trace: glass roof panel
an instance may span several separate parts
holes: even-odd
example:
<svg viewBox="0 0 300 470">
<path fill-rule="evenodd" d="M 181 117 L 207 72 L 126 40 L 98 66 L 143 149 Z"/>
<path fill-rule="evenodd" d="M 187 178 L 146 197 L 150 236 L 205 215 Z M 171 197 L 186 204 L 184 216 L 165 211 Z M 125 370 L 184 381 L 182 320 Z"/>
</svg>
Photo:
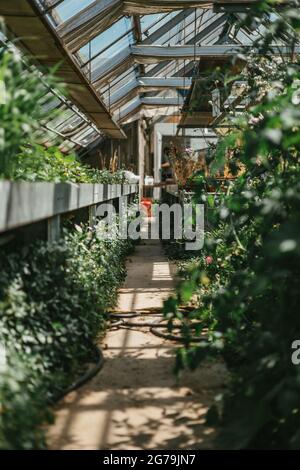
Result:
<svg viewBox="0 0 300 470">
<path fill-rule="evenodd" d="M 63 134 L 67 133 L 69 134 L 84 123 L 84 120 L 79 116 L 74 113 L 73 112 L 72 116 L 68 119 L 62 122 L 56 129 L 57 130 Z"/>
<path fill-rule="evenodd" d="M 189 60 L 185 60 L 185 61 L 181 59 L 182 60 L 172 61 L 168 62 L 159 64 L 160 65 L 159 70 L 160 71 L 155 72 L 156 67 L 157 69 L 157 64 L 147 64 L 145 67 L 145 71 L 147 76 L 158 76 L 167 77 L 175 75 L 179 75 L 180 76 L 184 75 L 184 67 L 185 67 L 189 66 L 187 65 L 193 61 Z"/>
<path fill-rule="evenodd" d="M 72 135 L 72 140 L 77 142 L 84 146 L 85 146 L 90 142 L 96 139 L 99 135 L 94 129 L 88 126 L 73 136 Z"/>
<path fill-rule="evenodd" d="M 248 44 L 258 37 L 263 26 L 258 24 L 258 31 L 245 30 L 237 30 L 228 22 L 228 28 L 223 28 L 227 20 L 233 18 L 233 23 L 238 23 L 240 19 L 238 14 L 216 13 L 211 9 L 192 8 L 181 10 L 174 10 L 170 12 L 145 15 L 138 15 L 134 18 L 140 22 L 140 27 L 135 30 L 136 24 L 132 16 L 120 16 L 120 10 L 113 19 L 114 23 L 104 31 L 79 50 L 74 56 L 79 62 L 84 73 L 91 79 L 94 70 L 106 64 L 111 58 L 124 51 L 124 57 L 127 48 L 138 40 L 150 44 L 170 46 L 187 44 L 210 45 L 221 43 L 223 39 L 222 32 L 228 34 L 230 40 L 244 44 Z M 125 67 L 129 66 L 126 71 L 118 74 L 117 69 L 107 77 L 108 83 L 99 87 L 97 91 L 109 110 L 111 96 L 117 92 L 122 92 L 122 88 L 139 76 L 157 77 L 192 76 L 195 62 L 191 57 L 185 60 L 172 60 L 142 65 L 137 64 L 133 65 L 133 61 L 124 61 Z M 59 22 L 66 21 L 91 4 L 93 13 L 93 6 L 102 0 L 64 0 L 55 10 L 55 19 L 59 18 Z M 122 105 L 114 114 L 116 118 L 138 103 L 138 96 L 133 98 L 132 88 L 129 87 L 128 102 Z M 79 127 L 81 120 L 71 115 L 64 123 L 58 122 L 53 123 L 63 132 L 65 128 L 73 127 L 76 133 L 76 122 Z M 88 136 L 93 136 L 95 130 L 78 127 L 77 137 Z M 152 96 L 164 96 L 165 91 L 151 91 Z M 176 94 L 176 90 L 168 90 L 168 96 Z"/>
<path fill-rule="evenodd" d="M 95 0 L 66 0 L 58 6 L 53 10 L 52 15 L 55 16 L 55 20 L 59 23 L 66 21 L 85 8 L 91 4 L 95 2 Z"/>
<path fill-rule="evenodd" d="M 84 132 L 86 133 L 79 137 L 77 137 L 77 139 L 82 145 L 86 146 L 88 145 L 100 137 L 98 133 L 94 130 L 93 129 L 89 129 L 88 132 Z"/>
<path fill-rule="evenodd" d="M 179 13 L 180 10 L 175 10 L 175 11 L 167 13 L 161 14 L 157 14 L 145 15 L 140 18 L 141 27 L 142 35 L 142 39 L 145 39 L 161 27 Z"/>
<path fill-rule="evenodd" d="M 79 53 L 83 60 L 87 61 L 91 52 L 91 58 L 100 53 L 102 60 L 105 59 L 110 58 L 121 50 L 125 46 L 122 44 L 128 45 L 133 42 L 133 37 L 131 32 L 132 28 L 132 24 L 130 19 L 126 17 L 123 17 L 91 41 L 91 45 L 87 44 L 82 48 L 80 49 Z M 125 38 L 122 37 L 126 34 Z M 125 40 L 123 43 L 123 38 Z"/>
<path fill-rule="evenodd" d="M 47 126 L 48 124 L 52 129 L 56 129 L 57 128 L 62 124 L 68 120 L 69 118 L 73 116 L 73 112 L 71 109 L 67 108 L 65 109 L 59 113 L 59 115 L 47 122 Z"/>
<path fill-rule="evenodd" d="M 134 67 L 132 67 L 126 71 L 118 77 L 116 78 L 110 82 L 110 86 L 106 85 L 106 86 L 100 89 L 100 94 L 101 92 L 102 97 L 107 105 L 109 104 L 109 96 L 113 94 L 114 92 L 118 91 L 129 82 L 135 78 L 136 78 L 136 72 Z"/>
<path fill-rule="evenodd" d="M 141 28 L 143 34 L 145 31 L 150 29 L 155 22 L 157 22 L 165 16 L 166 15 L 158 14 L 151 14 L 149 15 L 145 15 L 140 18 Z"/>
<path fill-rule="evenodd" d="M 57 97 L 53 97 L 53 94 L 50 92 L 45 95 L 44 99 L 42 99 L 40 103 L 42 108 L 45 113 L 47 113 L 57 108 L 61 107 L 62 103 Z"/>
<path fill-rule="evenodd" d="M 118 109 L 114 114 L 115 119 L 119 119 L 119 116 L 123 114 L 125 111 L 133 109 L 137 106 L 138 106 L 140 102 L 138 98 L 136 97 L 135 97 L 119 108 Z"/>
<path fill-rule="evenodd" d="M 132 24 L 130 19 L 126 17 L 122 17 L 122 18 L 82 48 L 80 50 L 77 56 L 82 64 L 87 64 L 83 69 L 87 75 L 89 75 L 100 66 L 104 65 L 106 61 L 110 59 L 134 42 L 134 38 Z"/>
</svg>

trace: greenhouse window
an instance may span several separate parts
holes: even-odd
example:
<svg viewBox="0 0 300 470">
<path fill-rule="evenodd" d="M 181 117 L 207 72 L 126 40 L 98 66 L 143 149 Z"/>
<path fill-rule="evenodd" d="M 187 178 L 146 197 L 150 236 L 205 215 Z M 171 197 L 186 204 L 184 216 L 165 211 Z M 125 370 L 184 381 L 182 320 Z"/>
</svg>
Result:
<svg viewBox="0 0 300 470">
<path fill-rule="evenodd" d="M 59 24 L 64 22 L 70 19 L 75 15 L 85 8 L 92 4 L 96 0 L 64 0 L 61 4 L 52 10 L 52 16 L 55 16 L 55 19 L 58 23 Z"/>
<path fill-rule="evenodd" d="M 80 50 L 78 54 L 82 63 L 86 70 L 90 70 L 93 72 L 99 65 L 103 65 L 108 60 L 118 53 L 123 49 L 133 43 L 134 39 L 131 21 L 125 17 L 122 18 L 105 31 L 98 36 Z"/>
</svg>

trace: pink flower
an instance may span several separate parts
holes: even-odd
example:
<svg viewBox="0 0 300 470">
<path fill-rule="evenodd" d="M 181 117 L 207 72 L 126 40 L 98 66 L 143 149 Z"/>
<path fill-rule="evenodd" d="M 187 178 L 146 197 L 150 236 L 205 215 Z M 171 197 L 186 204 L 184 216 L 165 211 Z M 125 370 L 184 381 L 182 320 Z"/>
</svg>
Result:
<svg viewBox="0 0 300 470">
<path fill-rule="evenodd" d="M 213 258 L 211 256 L 207 256 L 205 259 L 206 264 L 208 264 L 208 265 L 213 263 Z"/>
</svg>

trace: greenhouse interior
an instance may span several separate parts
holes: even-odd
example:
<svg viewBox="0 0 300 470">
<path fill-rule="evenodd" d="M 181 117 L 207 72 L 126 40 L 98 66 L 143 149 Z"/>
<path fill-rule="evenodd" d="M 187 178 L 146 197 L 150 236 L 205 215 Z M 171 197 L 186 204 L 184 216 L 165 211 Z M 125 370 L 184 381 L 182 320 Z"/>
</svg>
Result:
<svg viewBox="0 0 300 470">
<path fill-rule="evenodd" d="M 246 450 L 300 450 L 300 315 L 300 232 L 300 1 L 270 0 L 0 0 L 0 450 L 57 450 L 110 451 L 101 463 L 137 465 L 124 451 L 146 451 L 149 464 L 198 465 L 203 451 Z"/>
</svg>

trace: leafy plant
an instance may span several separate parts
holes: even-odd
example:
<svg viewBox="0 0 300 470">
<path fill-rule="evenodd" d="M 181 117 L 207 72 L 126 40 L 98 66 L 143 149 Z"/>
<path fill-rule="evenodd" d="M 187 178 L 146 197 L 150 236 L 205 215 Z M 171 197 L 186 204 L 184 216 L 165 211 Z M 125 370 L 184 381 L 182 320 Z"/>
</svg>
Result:
<svg viewBox="0 0 300 470">
<path fill-rule="evenodd" d="M 208 417 L 218 419 L 222 426 L 218 443 L 223 447 L 233 449 L 249 448 L 296 449 L 300 448 L 300 370 L 291 362 L 292 342 L 300 337 L 299 308 L 300 245 L 299 230 L 300 188 L 299 91 L 300 65 L 296 60 L 274 61 L 271 72 L 265 60 L 255 60 L 247 67 L 248 81 L 255 104 L 241 116 L 234 117 L 235 130 L 221 140 L 216 150 L 215 170 L 227 160 L 229 151 L 234 151 L 237 158 L 244 166 L 244 173 L 231 183 L 227 192 L 218 194 L 219 202 L 215 207 L 214 229 L 207 234 L 204 250 L 196 264 L 185 270 L 184 279 L 178 289 L 177 299 L 169 299 L 165 306 L 165 312 L 180 320 L 179 304 L 197 298 L 197 305 L 190 317 L 203 320 L 203 326 L 209 327 L 209 340 L 196 347 L 190 340 L 190 332 L 182 331 L 186 338 L 184 347 L 179 350 L 176 365 L 178 370 L 187 366 L 194 370 L 206 355 L 224 358 L 231 375 L 229 387 L 224 397 L 221 413 L 214 406 Z M 294 34 L 299 30 L 299 10 L 288 7 L 272 25 L 271 33 L 287 32 L 285 24 L 288 18 L 293 18 Z M 263 46 L 268 51 L 270 42 L 269 29 Z M 262 2 L 266 12 L 267 2 Z M 201 198 L 201 191 L 196 197 Z"/>
<path fill-rule="evenodd" d="M 40 428 L 41 423 L 49 418 L 48 405 L 70 383 L 83 363 L 92 359 L 92 343 L 105 326 L 104 314 L 106 309 L 113 306 L 117 297 L 117 289 L 126 274 L 122 261 L 131 246 L 128 240 L 101 240 L 92 229 L 77 227 L 77 230 L 68 232 L 60 242 L 53 244 L 38 242 L 10 253 L 1 252 L 1 266 L 5 266 L 0 275 L 0 341 L 6 348 L 8 363 L 0 379 L 0 398 L 1 402 L 0 425 L 0 448 L 39 448 L 44 445 L 43 434 Z"/>
<path fill-rule="evenodd" d="M 4 92 L 4 97 L 3 102 L 0 106 L 0 175 L 5 178 L 9 178 L 14 174 L 18 161 L 18 155 L 22 146 L 33 144 L 36 137 L 36 134 L 40 127 L 39 123 L 49 115 L 48 109 L 50 104 L 54 99 L 52 95 L 47 94 L 46 88 L 37 71 L 26 67 L 20 56 L 9 51 L 4 46 L 0 51 L 0 80 L 3 84 Z M 50 74 L 46 79 L 49 86 L 56 84 L 54 79 Z"/>
<path fill-rule="evenodd" d="M 7 179 L 33 181 L 75 182 L 82 183 L 99 183 L 120 184 L 126 182 L 123 171 L 112 173 L 106 170 L 101 171 L 90 167 L 80 162 L 75 153 L 65 155 L 56 147 L 46 148 L 36 143 L 47 131 L 42 126 L 44 122 L 57 116 L 61 111 L 53 109 L 52 102 L 56 98 L 47 90 L 51 87 L 60 88 L 53 74 L 43 76 L 15 51 L 13 52 L 4 47 L 0 51 L 0 81 L 3 85 L 3 102 L 0 106 L 0 179 Z"/>
<path fill-rule="evenodd" d="M 92 168 L 80 162 L 76 154 L 71 154 L 65 155 L 56 147 L 45 148 L 36 144 L 30 148 L 24 147 L 17 157 L 17 163 L 14 171 L 11 176 L 15 180 L 37 181 L 91 183 L 121 184 L 126 182 L 123 170 L 112 173 L 107 170 L 100 170 Z"/>
</svg>

